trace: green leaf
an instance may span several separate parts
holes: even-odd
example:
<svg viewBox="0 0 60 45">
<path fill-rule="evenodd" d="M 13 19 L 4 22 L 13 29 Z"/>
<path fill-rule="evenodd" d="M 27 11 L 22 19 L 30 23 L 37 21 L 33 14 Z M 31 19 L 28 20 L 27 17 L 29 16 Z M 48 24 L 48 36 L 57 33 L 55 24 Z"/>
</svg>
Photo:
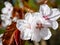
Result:
<svg viewBox="0 0 60 45">
<path fill-rule="evenodd" d="M 59 5 L 60 5 L 60 0 L 56 0 L 56 4 Z"/>
<path fill-rule="evenodd" d="M 35 10 L 38 10 L 38 4 L 37 6 L 34 0 L 29 0 L 28 3 L 31 8 Z"/>
<path fill-rule="evenodd" d="M 5 29 L 3 28 L 0 29 L 0 34 L 4 33 L 5 31 Z"/>
</svg>

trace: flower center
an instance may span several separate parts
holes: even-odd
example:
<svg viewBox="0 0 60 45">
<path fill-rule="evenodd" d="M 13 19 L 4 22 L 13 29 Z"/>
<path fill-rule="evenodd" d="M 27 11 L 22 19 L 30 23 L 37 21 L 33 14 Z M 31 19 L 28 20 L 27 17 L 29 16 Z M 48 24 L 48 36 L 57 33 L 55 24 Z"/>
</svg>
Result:
<svg viewBox="0 0 60 45">
<path fill-rule="evenodd" d="M 36 28 L 39 29 L 43 28 L 42 24 L 41 23 L 37 23 L 37 24 Z"/>
<path fill-rule="evenodd" d="M 46 19 L 44 20 L 49 20 L 48 16 L 42 16 Z"/>
</svg>

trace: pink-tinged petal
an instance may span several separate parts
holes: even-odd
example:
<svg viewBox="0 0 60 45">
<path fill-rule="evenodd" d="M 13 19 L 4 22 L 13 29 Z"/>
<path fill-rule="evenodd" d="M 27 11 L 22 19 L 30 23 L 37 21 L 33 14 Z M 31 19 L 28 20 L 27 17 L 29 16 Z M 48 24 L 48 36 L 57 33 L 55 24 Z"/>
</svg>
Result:
<svg viewBox="0 0 60 45">
<path fill-rule="evenodd" d="M 49 15 L 50 20 L 58 20 L 56 19 L 60 18 L 60 13 L 59 9 L 54 8 L 50 10 L 52 10 L 52 13 L 50 17 Z"/>
<path fill-rule="evenodd" d="M 40 34 L 42 38 L 42 39 L 46 40 L 50 39 L 50 38 L 52 35 L 49 29 L 50 28 L 43 28 L 40 30 Z"/>
<path fill-rule="evenodd" d="M 42 13 L 43 17 L 44 16 L 50 15 L 51 11 L 51 10 L 47 4 L 44 4 L 40 5 L 40 7 L 39 12 Z"/>
<path fill-rule="evenodd" d="M 42 17 L 46 20 L 47 20 L 51 19 L 47 16 L 44 16 Z"/>
<path fill-rule="evenodd" d="M 58 22 L 56 21 L 52 21 L 51 23 L 52 25 L 52 27 L 55 31 L 58 27 Z"/>
</svg>

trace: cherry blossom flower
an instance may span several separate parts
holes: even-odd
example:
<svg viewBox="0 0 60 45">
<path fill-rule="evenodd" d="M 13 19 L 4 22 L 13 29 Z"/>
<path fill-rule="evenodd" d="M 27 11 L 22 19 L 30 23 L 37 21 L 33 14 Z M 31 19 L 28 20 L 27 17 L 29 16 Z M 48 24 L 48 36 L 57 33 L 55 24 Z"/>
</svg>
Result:
<svg viewBox="0 0 60 45">
<path fill-rule="evenodd" d="M 59 9 L 55 8 L 49 8 L 47 4 L 42 4 L 44 5 L 40 5 L 39 13 L 40 12 L 41 13 L 40 17 L 42 15 L 44 18 L 46 20 L 50 23 L 52 28 L 55 30 L 58 28 L 58 24 L 56 20 L 60 17 L 60 13 Z"/>
<path fill-rule="evenodd" d="M 4 2 L 5 7 L 3 8 L 2 8 L 1 12 L 2 12 L 1 16 L 2 22 L 2 26 L 5 27 L 11 24 L 12 22 L 11 18 L 12 14 L 13 7 L 12 4 L 11 4 L 8 2 Z"/>
</svg>

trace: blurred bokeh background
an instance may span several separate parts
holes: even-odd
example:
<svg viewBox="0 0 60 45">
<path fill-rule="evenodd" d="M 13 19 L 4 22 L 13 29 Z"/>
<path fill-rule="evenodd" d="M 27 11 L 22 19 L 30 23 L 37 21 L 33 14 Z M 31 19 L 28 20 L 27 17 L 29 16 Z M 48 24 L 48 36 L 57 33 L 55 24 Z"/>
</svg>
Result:
<svg viewBox="0 0 60 45">
<path fill-rule="evenodd" d="M 7 1 L 11 2 L 13 6 L 23 5 L 21 6 L 26 5 L 29 7 L 33 10 L 38 11 L 39 7 L 39 6 L 41 2 L 40 3 L 38 2 L 43 0 L 22 0 L 24 1 L 16 0 L 0 0 L 0 16 L 1 14 L 1 10 L 4 6 L 4 2 Z M 40 45 L 60 45 L 60 19 L 56 20 L 58 21 L 59 25 L 58 29 L 54 31 L 54 30 L 50 28 L 52 33 L 52 37 L 48 40 L 46 41 L 42 40 L 40 43 Z M 47 4 L 51 7 L 55 8 L 59 8 L 60 11 L 60 0 L 48 0 L 48 3 Z M 4 33 L 5 32 L 5 28 L 4 28 L 0 26 L 0 34 Z M 31 43 L 27 41 L 26 41 L 25 45 L 33 45 L 33 43 Z M 0 17 L 0 24 L 1 22 L 1 15 Z"/>
</svg>

